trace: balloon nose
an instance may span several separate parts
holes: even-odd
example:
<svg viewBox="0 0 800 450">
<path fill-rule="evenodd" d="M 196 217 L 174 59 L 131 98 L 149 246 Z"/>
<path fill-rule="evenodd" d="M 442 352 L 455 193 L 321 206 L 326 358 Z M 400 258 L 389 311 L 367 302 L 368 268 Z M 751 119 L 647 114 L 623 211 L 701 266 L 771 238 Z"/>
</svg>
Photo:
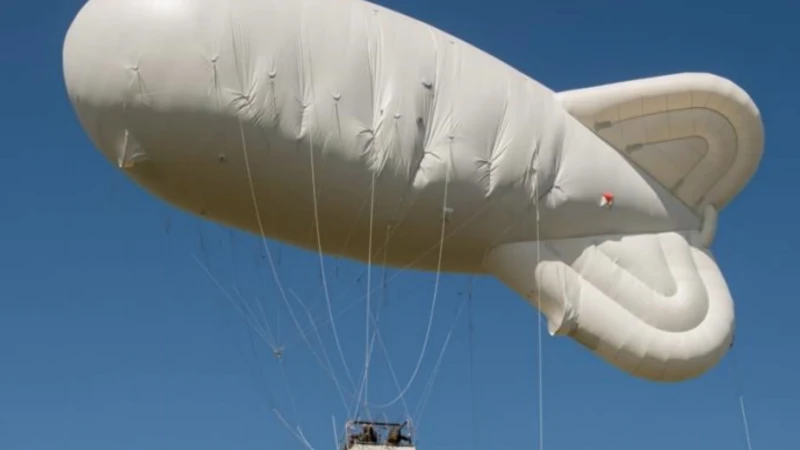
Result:
<svg viewBox="0 0 800 450">
<path fill-rule="evenodd" d="M 118 96 L 123 93 L 134 95 L 142 86 L 136 83 L 148 65 L 151 70 L 151 79 L 156 76 L 151 69 L 156 68 L 166 72 L 187 61 L 187 44 L 196 37 L 194 31 L 199 0 L 89 0 L 75 17 L 66 35 L 63 50 L 63 67 L 66 86 L 71 99 L 109 104 L 119 102 Z"/>
<path fill-rule="evenodd" d="M 137 120 L 141 126 L 142 112 L 146 109 L 152 113 L 166 108 L 192 108 L 191 101 L 204 98 L 197 92 L 207 92 L 210 78 L 208 61 L 214 57 L 203 52 L 211 46 L 204 45 L 201 15 L 220 14 L 225 2 L 209 0 L 89 0 L 75 17 L 66 35 L 63 48 L 63 72 L 68 95 L 82 125 L 94 143 L 107 157 L 121 166 L 125 166 L 142 157 L 142 153 L 135 141 Z"/>
</svg>

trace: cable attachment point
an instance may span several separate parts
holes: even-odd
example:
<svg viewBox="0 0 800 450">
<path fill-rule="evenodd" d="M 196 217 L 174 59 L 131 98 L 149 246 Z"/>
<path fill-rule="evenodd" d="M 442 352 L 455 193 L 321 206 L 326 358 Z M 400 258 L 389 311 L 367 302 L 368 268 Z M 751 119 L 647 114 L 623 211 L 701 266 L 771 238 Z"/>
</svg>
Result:
<svg viewBox="0 0 800 450">
<path fill-rule="evenodd" d="M 443 219 L 446 224 L 449 224 L 454 210 L 453 208 L 445 206 L 443 209 Z"/>
</svg>

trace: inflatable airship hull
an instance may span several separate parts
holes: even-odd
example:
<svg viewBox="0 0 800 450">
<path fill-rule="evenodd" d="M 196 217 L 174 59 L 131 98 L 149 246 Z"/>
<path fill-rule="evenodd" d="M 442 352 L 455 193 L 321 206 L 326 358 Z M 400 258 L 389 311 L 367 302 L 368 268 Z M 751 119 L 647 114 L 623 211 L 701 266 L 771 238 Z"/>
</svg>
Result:
<svg viewBox="0 0 800 450">
<path fill-rule="evenodd" d="M 760 113 L 746 93 L 730 81 L 708 74 L 679 74 L 558 93 L 453 36 L 385 8 L 357 0 L 90 0 L 76 17 L 66 36 L 63 53 L 66 88 L 82 126 L 100 152 L 141 186 L 175 206 L 223 224 L 327 254 L 421 270 L 492 274 L 542 310 L 552 334 L 569 335 L 623 371 L 655 381 L 678 381 L 697 376 L 714 366 L 728 350 L 734 333 L 734 307 L 727 285 L 709 250 L 717 225 L 717 213 L 743 188 L 756 169 L 764 147 Z"/>
</svg>

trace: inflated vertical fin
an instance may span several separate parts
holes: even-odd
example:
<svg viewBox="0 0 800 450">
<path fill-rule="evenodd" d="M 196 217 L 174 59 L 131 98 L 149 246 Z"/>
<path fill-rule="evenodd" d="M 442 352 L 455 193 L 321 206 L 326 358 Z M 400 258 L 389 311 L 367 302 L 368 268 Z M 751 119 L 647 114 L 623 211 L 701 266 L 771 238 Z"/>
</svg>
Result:
<svg viewBox="0 0 800 450">
<path fill-rule="evenodd" d="M 556 95 L 568 112 L 650 174 L 688 206 L 700 213 L 708 203 L 721 210 L 744 187 L 755 172 L 762 156 L 764 144 L 763 126 L 759 111 L 746 92 L 729 80 L 714 75 L 701 73 L 684 73 L 629 81 L 562 92 Z"/>
</svg>

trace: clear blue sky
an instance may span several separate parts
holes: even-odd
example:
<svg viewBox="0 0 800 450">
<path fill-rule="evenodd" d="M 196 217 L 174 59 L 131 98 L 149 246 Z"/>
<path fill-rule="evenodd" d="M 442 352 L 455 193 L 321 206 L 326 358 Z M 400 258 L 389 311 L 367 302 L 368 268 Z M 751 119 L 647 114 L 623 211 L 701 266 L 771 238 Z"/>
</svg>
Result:
<svg viewBox="0 0 800 450">
<path fill-rule="evenodd" d="M 221 229 L 178 212 L 140 191 L 108 165 L 88 142 L 69 105 L 62 80 L 61 47 L 67 27 L 81 5 L 81 0 L 41 1 L 11 1 L 0 16 L 0 84 L 3 90 L 0 168 L 0 450 L 253 449 L 302 448 L 270 412 L 274 406 L 319 449 L 333 446 L 332 416 L 339 426 L 347 417 L 331 378 L 322 370 L 299 335 L 273 282 L 255 238 Z M 724 211 L 714 249 L 737 303 L 738 333 L 734 352 L 717 368 L 699 380 L 673 385 L 653 384 L 619 373 L 565 337 L 544 339 L 544 393 L 545 448 L 563 450 L 746 449 L 737 395 L 744 391 L 754 449 L 790 449 L 800 440 L 800 411 L 798 314 L 797 211 L 800 22 L 792 1 L 616 1 L 553 1 L 381 0 L 383 4 L 433 24 L 484 49 L 556 90 L 683 71 L 709 71 L 732 79 L 750 93 L 762 111 L 768 139 L 761 170 L 741 196 Z M 471 307 L 460 316 L 419 427 L 421 449 L 509 449 L 533 447 L 537 440 L 536 318 L 532 309 L 493 279 L 476 279 Z M 407 381 L 419 353 L 434 289 L 432 275 L 405 273 L 388 282 L 381 331 L 401 385 Z M 364 323 L 362 266 L 326 261 L 334 311 L 356 304 L 335 321 L 354 378 L 364 356 Z M 281 278 L 317 316 L 326 314 L 316 255 L 272 244 Z M 467 285 L 466 277 L 444 277 L 442 282 L 431 343 L 417 380 L 406 397 L 413 415 Z M 285 349 L 284 372 L 263 341 L 251 338 L 239 315 L 193 259 L 195 253 L 227 289 L 261 297 L 272 331 Z M 387 403 L 396 391 L 379 345 L 375 352 L 369 400 Z M 348 385 L 329 327 L 320 321 L 320 332 L 339 381 Z M 309 323 L 301 307 L 291 296 L 288 300 L 305 327 Z M 386 410 L 391 419 L 403 415 L 401 404 Z"/>
</svg>

